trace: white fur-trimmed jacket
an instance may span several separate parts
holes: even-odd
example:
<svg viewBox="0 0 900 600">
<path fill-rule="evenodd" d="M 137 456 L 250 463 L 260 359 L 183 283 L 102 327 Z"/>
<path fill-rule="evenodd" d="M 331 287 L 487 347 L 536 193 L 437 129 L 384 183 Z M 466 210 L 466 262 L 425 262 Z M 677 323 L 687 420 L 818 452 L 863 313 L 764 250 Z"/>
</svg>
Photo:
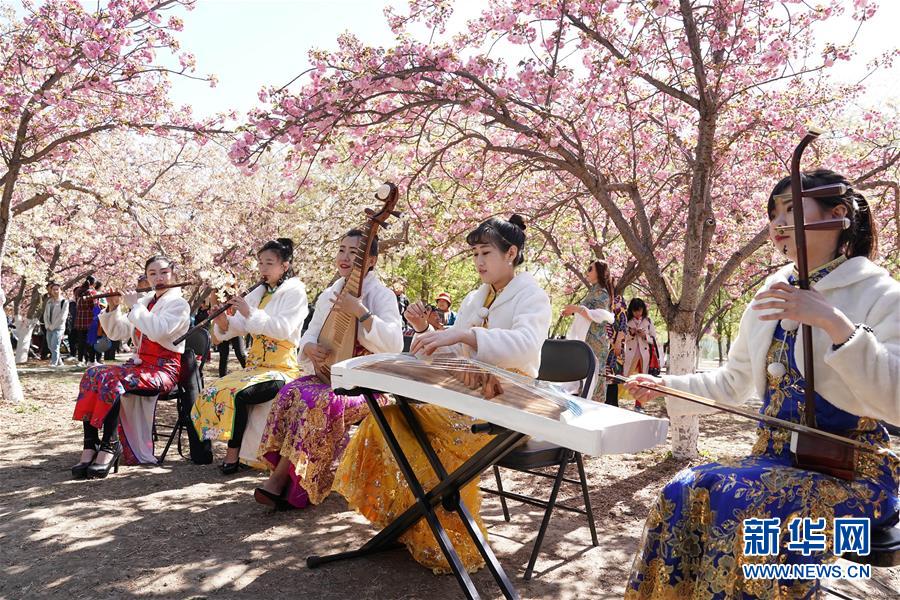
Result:
<svg viewBox="0 0 900 600">
<path fill-rule="evenodd" d="M 153 292 L 143 295 L 127 314 L 120 309 L 100 312 L 99 321 L 109 339 L 123 341 L 131 338 L 135 328 L 139 329 L 147 338 L 174 352 L 184 353 L 185 342 L 175 345 L 171 342 L 186 332 L 190 325 L 190 306 L 183 296 L 180 288 L 170 288 L 161 295 L 152 309 L 148 310 L 148 306 L 154 296 Z M 135 358 L 139 352 L 139 348 L 135 348 Z"/>
<path fill-rule="evenodd" d="M 465 296 L 462 302 L 454 327 L 470 328 L 474 332 L 477 342 L 477 351 L 472 353 L 467 345 L 459 344 L 447 349 L 499 367 L 519 370 L 532 376 L 537 376 L 540 367 L 541 349 L 548 333 L 552 318 L 552 310 L 549 298 L 546 293 L 529 273 L 520 271 L 496 297 L 489 309 L 483 307 L 491 287 L 485 283 Z M 486 316 L 488 320 L 488 328 L 481 326 Z"/>
<path fill-rule="evenodd" d="M 225 333 L 215 324 L 214 333 L 217 340 L 224 341 L 238 336 L 251 335 L 263 335 L 278 340 L 285 340 L 299 346 L 301 338 L 301 330 L 308 311 L 307 297 L 304 284 L 296 277 L 291 277 L 278 286 L 263 309 L 258 308 L 265 291 L 265 286 L 260 286 L 247 295 L 245 300 L 251 308 L 249 316 L 245 318 L 239 312 L 228 317 L 228 329 Z"/>
<path fill-rule="evenodd" d="M 900 425 L 900 283 L 891 277 L 887 271 L 863 257 L 855 257 L 842 263 L 812 286 L 854 323 L 866 325 L 872 329 L 871 333 L 861 328 L 843 345 L 836 350 L 832 349 L 832 341 L 822 329 L 813 328 L 815 383 L 816 391 L 831 404 L 851 414 L 883 420 Z M 777 322 L 760 320 L 760 312 L 748 306 L 741 319 L 738 335 L 730 349 L 727 364 L 713 371 L 700 374 L 663 377 L 665 385 L 732 404 L 740 403 L 752 395 L 763 398 L 766 386 L 767 355 Z M 667 406 L 670 416 L 713 412 L 703 406 L 668 397 Z M 789 265 L 768 278 L 758 294 L 778 282 L 787 282 L 794 265 Z M 795 345 L 795 362 L 803 373 L 802 327 Z"/>
<path fill-rule="evenodd" d="M 402 320 L 400 316 L 396 294 L 383 284 L 375 271 L 370 271 L 363 280 L 361 300 L 363 304 L 372 314 L 371 328 L 367 331 L 362 326 L 358 328 L 358 341 L 368 351 L 374 353 L 400 353 L 403 349 Z M 317 300 L 312 319 L 299 345 L 304 373 L 313 373 L 313 365 L 306 356 L 302 354 L 304 347 L 309 343 L 316 343 L 323 326 L 332 308 L 333 300 L 345 285 L 345 278 L 340 278 L 322 293 Z"/>
</svg>

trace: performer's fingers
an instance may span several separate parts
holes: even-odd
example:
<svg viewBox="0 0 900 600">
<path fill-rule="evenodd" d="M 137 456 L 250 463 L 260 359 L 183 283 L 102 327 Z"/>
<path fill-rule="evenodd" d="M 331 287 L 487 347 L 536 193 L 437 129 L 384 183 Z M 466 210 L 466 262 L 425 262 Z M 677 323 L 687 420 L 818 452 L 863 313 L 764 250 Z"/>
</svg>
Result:
<svg viewBox="0 0 900 600">
<path fill-rule="evenodd" d="M 779 282 L 771 286 L 767 291 L 777 290 L 788 293 L 792 293 L 796 292 L 798 288 L 795 287 L 783 282 Z"/>
<path fill-rule="evenodd" d="M 781 290 L 775 290 L 773 291 L 768 291 L 760 293 L 756 296 L 755 301 L 766 299 L 775 299 L 788 300 L 792 298 L 794 294 Z"/>
<path fill-rule="evenodd" d="M 758 302 L 753 305 L 753 310 L 778 309 L 784 310 L 788 308 L 786 301 L 768 301 L 766 302 Z"/>
</svg>

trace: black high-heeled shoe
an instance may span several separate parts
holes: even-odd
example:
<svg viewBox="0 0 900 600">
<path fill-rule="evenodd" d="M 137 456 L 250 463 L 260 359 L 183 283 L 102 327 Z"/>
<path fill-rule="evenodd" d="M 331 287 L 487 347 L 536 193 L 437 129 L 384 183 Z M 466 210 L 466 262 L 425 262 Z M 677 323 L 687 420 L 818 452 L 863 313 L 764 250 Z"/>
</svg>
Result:
<svg viewBox="0 0 900 600">
<path fill-rule="evenodd" d="M 95 444 L 93 449 L 94 451 L 94 456 L 89 462 L 80 462 L 72 467 L 71 466 L 72 479 L 83 479 L 87 477 L 87 469 L 93 462 L 99 451 L 99 444 Z"/>
<path fill-rule="evenodd" d="M 105 452 L 112 455 L 112 459 L 107 463 L 102 465 L 94 463 L 87 467 L 87 476 L 89 479 L 102 478 L 106 478 L 112 469 L 117 474 L 122 451 L 121 444 L 117 441 L 109 444 L 102 444 L 98 452 Z"/>
<path fill-rule="evenodd" d="M 277 512 L 293 510 L 297 508 L 284 498 L 262 488 L 255 488 L 254 493 L 254 498 L 257 503 L 273 509 Z"/>
<path fill-rule="evenodd" d="M 219 467 L 220 470 L 223 475 L 231 475 L 236 473 L 240 470 L 241 466 L 239 459 L 238 461 L 231 463 L 227 463 L 223 462 Z"/>
</svg>

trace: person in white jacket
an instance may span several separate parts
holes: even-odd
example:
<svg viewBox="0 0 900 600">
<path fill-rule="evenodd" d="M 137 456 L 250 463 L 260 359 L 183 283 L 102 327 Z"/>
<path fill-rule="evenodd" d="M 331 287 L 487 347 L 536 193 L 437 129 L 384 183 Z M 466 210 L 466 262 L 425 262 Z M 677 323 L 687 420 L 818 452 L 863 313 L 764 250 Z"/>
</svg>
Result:
<svg viewBox="0 0 900 600">
<path fill-rule="evenodd" d="M 816 170 L 802 176 L 803 189 L 840 183 L 848 186 L 844 195 L 803 200 L 803 207 L 792 207 L 788 177 L 777 183 L 769 199 L 770 237 L 777 250 L 796 260 L 796 246 L 791 230 L 777 230 L 778 226 L 793 224 L 791 210 L 803 209 L 805 222 L 847 218 L 850 226 L 842 231 L 806 231 L 811 290 L 797 289 L 793 264 L 772 275 L 745 311 L 726 365 L 707 373 L 658 378 L 639 374 L 627 387 L 635 397 L 647 401 L 658 395 L 636 382 L 654 382 L 726 403 L 738 404 L 753 396 L 764 399 L 760 413 L 802 423 L 805 382 L 801 323 L 812 326 L 817 427 L 880 449 L 882 454 L 859 453 L 853 482 L 793 465 L 790 431 L 760 423 L 751 456 L 740 460 L 704 465 L 682 471 L 664 488 L 647 521 L 643 549 L 637 554 L 626 598 L 689 597 L 808 597 L 815 592 L 816 581 L 744 579 L 740 564 L 745 562 L 818 563 L 836 560 L 831 546 L 805 554 L 790 545 L 794 517 L 810 517 L 819 531 L 833 532 L 838 518 L 868 519 L 873 528 L 898 522 L 900 461 L 892 452 L 884 422 L 900 424 L 900 284 L 870 260 L 877 248 L 876 228 L 867 200 L 843 177 L 829 170 Z M 782 537 L 767 556 L 744 556 L 745 518 L 779 520 Z M 708 412 L 705 407 L 669 397 L 667 404 L 670 417 Z"/>
<path fill-rule="evenodd" d="M 468 234 L 466 241 L 472 247 L 474 264 L 483 283 L 463 299 L 455 325 L 436 332 L 427 323 L 428 309 L 421 301 L 411 305 L 406 312 L 406 319 L 416 331 L 411 352 L 429 355 L 438 352 L 467 356 L 492 365 L 533 377 L 538 375 L 542 347 L 547 335 L 552 315 L 549 298 L 529 273 L 515 271 L 524 261 L 525 223 L 517 214 L 508 220 L 493 218 L 484 222 Z M 384 527 L 396 516 L 413 504 L 414 500 L 375 420 L 370 416 L 365 419 L 347 449 L 336 474 L 335 489 L 347 499 L 349 505 L 379 527 Z M 472 418 L 430 404 L 420 404 L 411 407 L 445 469 L 451 473 L 490 440 L 490 435 L 471 433 Z M 437 478 L 397 406 L 387 406 L 383 412 L 422 485 L 428 490 L 437 484 Z M 402 535 L 401 539 L 417 562 L 438 572 L 449 572 L 449 565 L 424 519 Z M 465 568 L 473 572 L 485 564 L 457 516 L 442 512 L 439 517 Z M 474 515 L 484 533 L 480 515 L 480 497 L 476 480 L 460 490 L 461 498 Z M 468 374 L 458 374 L 471 388 L 480 390 L 486 398 L 497 393 L 491 378 Z"/>
<path fill-rule="evenodd" d="M 300 342 L 302 325 L 308 311 L 307 296 L 304 284 L 293 273 L 293 242 L 285 237 L 266 242 L 257 254 L 259 275 L 264 284 L 244 297 L 236 296 L 227 302 L 236 310 L 233 315 L 223 312 L 214 321 L 214 338 L 222 342 L 237 336 L 251 335 L 253 340 L 247 356 L 246 366 L 208 384 L 201 393 L 191 412 L 191 419 L 200 439 L 227 441 L 227 451 L 220 469 L 225 476 L 238 472 L 242 459 L 254 466 L 257 449 L 264 424 L 273 399 L 284 384 L 298 376 L 297 346 Z"/>
<path fill-rule="evenodd" d="M 596 356 L 595 377 L 590 380 L 588 396 L 596 402 L 605 403 L 607 386 L 605 375 L 607 361 L 610 350 L 610 339 L 607 333 L 606 324 L 614 322 L 611 310 L 611 300 L 614 296 L 614 289 L 611 275 L 607 262 L 600 260 L 596 260 L 591 263 L 586 272 L 585 277 L 589 286 L 587 295 L 579 304 L 567 305 L 562 312 L 562 316 L 575 316 L 566 335 L 567 339 L 586 341 Z M 579 390 L 572 390 L 577 394 Z"/>
<path fill-rule="evenodd" d="M 107 476 L 111 468 L 116 468 L 124 450 L 117 433 L 123 395 L 136 390 L 168 393 L 177 386 L 181 368 L 181 356 L 184 351 L 184 343 L 175 344 L 174 340 L 187 331 L 189 324 L 189 306 L 182 296 L 180 287 L 144 294 L 131 290 L 109 298 L 106 309 L 99 316 L 100 324 L 111 340 L 135 340 L 135 357 L 121 365 L 90 367 L 83 375 L 73 418 L 84 423 L 84 449 L 80 462 L 71 469 L 74 478 L 102 478 Z M 154 256 L 147 260 L 144 271 L 152 287 L 174 283 L 173 262 L 164 256 Z M 126 312 L 120 309 L 121 303 L 132 308 Z M 127 438 L 122 440 L 126 449 L 129 442 Z M 100 439 L 99 428 L 104 430 Z"/>
<path fill-rule="evenodd" d="M 258 452 L 260 459 L 272 469 L 269 479 L 253 492 L 256 502 L 280 510 L 305 507 L 310 503 L 319 504 L 330 494 L 334 475 L 333 465 L 346 445 L 349 428 L 368 414 L 368 406 L 363 396 L 343 396 L 332 393 L 330 385 L 321 381 L 315 373 L 315 364 L 328 357 L 328 350 L 318 343 L 320 333 L 329 314 L 337 310 L 351 315 L 357 319 L 357 344 L 354 355 L 374 353 L 399 353 L 403 350 L 402 321 L 394 292 L 383 284 L 374 269 L 378 258 L 378 239 L 373 237 L 368 264 L 362 267 L 364 274 L 361 297 L 357 298 L 343 290 L 353 271 L 356 254 L 364 238 L 362 230 L 352 229 L 340 240 L 334 263 L 341 277 L 319 296 L 312 319 L 300 343 L 300 350 L 304 358 L 303 370 L 307 375 L 292 382 L 281 390 L 269 415 Z"/>
<path fill-rule="evenodd" d="M 43 314 L 43 321 L 46 333 L 46 342 L 51 354 L 49 366 L 54 367 L 65 366 L 59 352 L 68 314 L 68 301 L 62 296 L 60 284 L 51 281 L 48 285 L 48 298 L 45 304 Z"/>
</svg>

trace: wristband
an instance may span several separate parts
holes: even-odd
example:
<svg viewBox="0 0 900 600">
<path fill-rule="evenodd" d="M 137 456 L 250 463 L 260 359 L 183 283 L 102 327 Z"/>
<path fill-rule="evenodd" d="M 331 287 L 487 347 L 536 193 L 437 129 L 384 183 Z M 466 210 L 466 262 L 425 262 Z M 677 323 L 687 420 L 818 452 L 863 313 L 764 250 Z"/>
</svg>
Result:
<svg viewBox="0 0 900 600">
<path fill-rule="evenodd" d="M 373 316 L 371 312 L 367 310 L 358 320 L 359 323 L 363 323 L 369 319 Z"/>
</svg>

